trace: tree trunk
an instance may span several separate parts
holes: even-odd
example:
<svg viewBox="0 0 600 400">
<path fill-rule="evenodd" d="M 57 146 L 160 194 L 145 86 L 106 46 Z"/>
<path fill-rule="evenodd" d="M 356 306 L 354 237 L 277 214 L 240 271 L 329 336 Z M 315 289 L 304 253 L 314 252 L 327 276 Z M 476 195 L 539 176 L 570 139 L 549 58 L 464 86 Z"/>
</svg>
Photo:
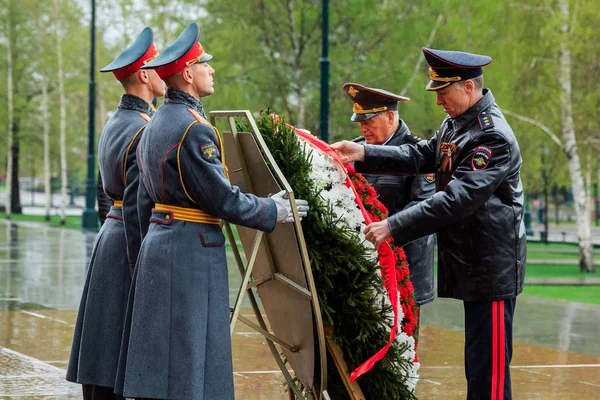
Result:
<svg viewBox="0 0 600 400">
<path fill-rule="evenodd" d="M 43 96 L 42 101 L 43 135 L 43 150 L 44 172 L 45 211 L 45 217 L 46 221 L 50 221 L 52 203 L 51 190 L 51 173 L 50 169 L 49 138 L 50 124 L 49 117 L 48 94 L 48 79 L 44 78 L 42 89 Z"/>
<path fill-rule="evenodd" d="M 20 198 L 19 168 L 19 160 L 20 146 L 18 134 L 19 132 L 19 124 L 13 121 L 13 139 L 11 149 L 12 160 L 11 183 L 11 192 L 10 201 L 11 213 L 15 213 L 18 214 L 22 213 L 22 208 Z"/>
<path fill-rule="evenodd" d="M 8 14 L 9 16 L 7 24 L 7 91 L 8 113 L 8 127 L 7 150 L 7 163 L 6 186 L 6 190 L 5 211 L 7 220 L 11 218 L 12 210 L 11 204 L 12 200 L 13 162 L 13 134 L 14 114 L 13 91 L 13 71 L 12 48 L 12 27 L 10 15 L 12 9 L 11 4 L 11 0 L 8 1 Z"/>
<path fill-rule="evenodd" d="M 67 203 L 67 169 L 66 146 L 66 108 L 64 84 L 63 58 L 62 47 L 62 37 L 60 19 L 60 6 L 58 0 L 54 0 L 54 4 L 56 16 L 56 38 L 58 66 L 58 80 L 59 98 L 60 120 L 60 160 L 61 182 L 60 222 L 63 226 L 66 222 L 66 218 L 65 211 Z"/>
<path fill-rule="evenodd" d="M 595 216 L 596 222 L 596 226 L 600 226 L 600 154 L 599 152 L 597 163 L 597 174 L 596 195 L 596 202 L 595 200 L 596 206 L 596 212 Z"/>
<path fill-rule="evenodd" d="M 560 97 L 563 141 L 568 160 L 569 173 L 570 173 L 574 197 L 577 222 L 578 238 L 580 259 L 579 263 L 581 272 L 594 272 L 591 236 L 591 229 L 589 207 L 581 168 L 581 164 L 578 153 L 573 121 L 571 94 L 571 54 L 568 43 L 570 32 L 569 20 L 570 16 L 568 0 L 558 0 L 562 18 L 562 36 L 560 45 L 559 79 L 561 86 Z"/>
</svg>

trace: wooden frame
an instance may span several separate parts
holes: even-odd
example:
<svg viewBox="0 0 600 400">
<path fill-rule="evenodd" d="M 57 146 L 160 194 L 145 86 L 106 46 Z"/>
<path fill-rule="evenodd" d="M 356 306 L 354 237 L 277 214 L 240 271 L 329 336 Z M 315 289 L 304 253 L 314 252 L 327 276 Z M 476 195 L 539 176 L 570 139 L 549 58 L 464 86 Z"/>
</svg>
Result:
<svg viewBox="0 0 600 400">
<path fill-rule="evenodd" d="M 325 336 L 319 304 L 305 241 L 294 200 L 294 193 L 272 156 L 261 135 L 252 114 L 246 110 L 231 111 L 214 111 L 210 113 L 210 121 L 213 126 L 217 126 L 217 120 L 225 120 L 226 126 L 222 133 L 225 163 L 230 169 L 230 180 L 243 191 L 265 197 L 281 189 L 288 193 L 294 219 L 294 224 L 279 224 L 273 234 L 237 227 L 247 261 L 244 263 L 230 223 L 224 221 L 223 225 L 234 255 L 242 280 L 230 318 L 230 330 L 232 334 L 238 320 L 264 336 L 275 360 L 289 385 L 291 399 L 318 399 L 330 400 L 327 390 L 327 352 L 328 350 L 352 400 L 365 400 L 357 382 L 349 383 L 348 371 L 340 348 L 329 338 Z M 311 323 L 296 325 L 295 331 L 290 333 L 277 320 L 285 317 L 281 310 L 273 305 L 276 296 L 282 297 L 278 303 L 296 303 L 301 313 L 292 319 L 309 318 Z M 241 305 L 247 295 L 258 323 L 253 322 L 240 314 Z M 237 132 L 235 117 L 246 119 L 251 127 L 251 132 Z M 278 251 L 280 246 L 287 246 L 285 262 L 278 262 Z M 282 356 L 282 351 L 296 374 L 297 381 L 291 375 Z M 278 236 L 278 241 L 284 235 L 293 236 L 293 241 L 279 243 L 274 239 L 274 235 Z M 297 259 L 296 270 L 289 270 L 290 259 L 296 254 Z M 254 291 L 258 292 L 264 306 L 262 311 Z M 302 351 L 311 351 L 310 357 L 301 356 Z M 311 330 L 304 331 L 305 325 L 311 325 Z M 270 321 L 270 329 L 264 317 Z"/>
</svg>

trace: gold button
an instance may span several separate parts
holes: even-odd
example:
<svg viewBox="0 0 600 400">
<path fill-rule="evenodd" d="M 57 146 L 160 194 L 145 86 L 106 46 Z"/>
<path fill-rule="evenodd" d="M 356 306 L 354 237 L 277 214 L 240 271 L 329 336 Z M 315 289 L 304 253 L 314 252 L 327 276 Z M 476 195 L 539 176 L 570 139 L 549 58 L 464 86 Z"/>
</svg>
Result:
<svg viewBox="0 0 600 400">
<path fill-rule="evenodd" d="M 165 217 L 166 220 L 169 220 L 170 219 L 170 215 L 167 214 Z"/>
</svg>

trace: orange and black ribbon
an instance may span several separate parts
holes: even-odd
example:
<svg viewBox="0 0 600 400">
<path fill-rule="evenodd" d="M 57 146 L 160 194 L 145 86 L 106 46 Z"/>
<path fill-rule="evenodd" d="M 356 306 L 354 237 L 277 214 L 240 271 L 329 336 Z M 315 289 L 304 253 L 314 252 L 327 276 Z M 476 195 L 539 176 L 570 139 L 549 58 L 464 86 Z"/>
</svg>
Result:
<svg viewBox="0 0 600 400">
<path fill-rule="evenodd" d="M 445 172 L 447 171 L 451 171 L 452 169 L 452 156 L 456 150 L 456 144 L 454 143 L 441 143 L 440 148 L 440 149 L 442 153 L 445 157 L 443 158 L 441 166 L 441 170 Z"/>
</svg>

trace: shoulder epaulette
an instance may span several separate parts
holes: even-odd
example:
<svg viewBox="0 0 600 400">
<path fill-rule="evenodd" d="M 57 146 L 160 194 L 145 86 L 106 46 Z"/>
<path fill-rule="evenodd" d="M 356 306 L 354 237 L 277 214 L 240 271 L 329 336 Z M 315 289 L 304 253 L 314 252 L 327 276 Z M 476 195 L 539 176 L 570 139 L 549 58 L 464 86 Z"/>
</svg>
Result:
<svg viewBox="0 0 600 400">
<path fill-rule="evenodd" d="M 351 140 L 353 142 L 359 142 L 364 141 L 364 137 L 362 136 L 358 136 L 360 137 L 357 137 Z"/>
<path fill-rule="evenodd" d="M 485 133 L 493 131 L 495 126 L 491 114 L 487 111 L 482 111 L 478 116 L 478 120 L 481 128 Z"/>
<path fill-rule="evenodd" d="M 147 122 L 149 122 L 151 119 L 151 117 L 146 114 L 142 113 L 140 113 L 139 116 Z"/>
<path fill-rule="evenodd" d="M 207 120 L 200 115 L 197 111 L 190 108 L 187 109 L 187 110 L 199 123 L 212 126 Z"/>
<path fill-rule="evenodd" d="M 419 141 L 423 140 L 420 136 L 416 135 L 411 132 L 408 132 L 406 135 L 406 139 L 411 142 L 416 143 L 421 142 Z"/>
</svg>

